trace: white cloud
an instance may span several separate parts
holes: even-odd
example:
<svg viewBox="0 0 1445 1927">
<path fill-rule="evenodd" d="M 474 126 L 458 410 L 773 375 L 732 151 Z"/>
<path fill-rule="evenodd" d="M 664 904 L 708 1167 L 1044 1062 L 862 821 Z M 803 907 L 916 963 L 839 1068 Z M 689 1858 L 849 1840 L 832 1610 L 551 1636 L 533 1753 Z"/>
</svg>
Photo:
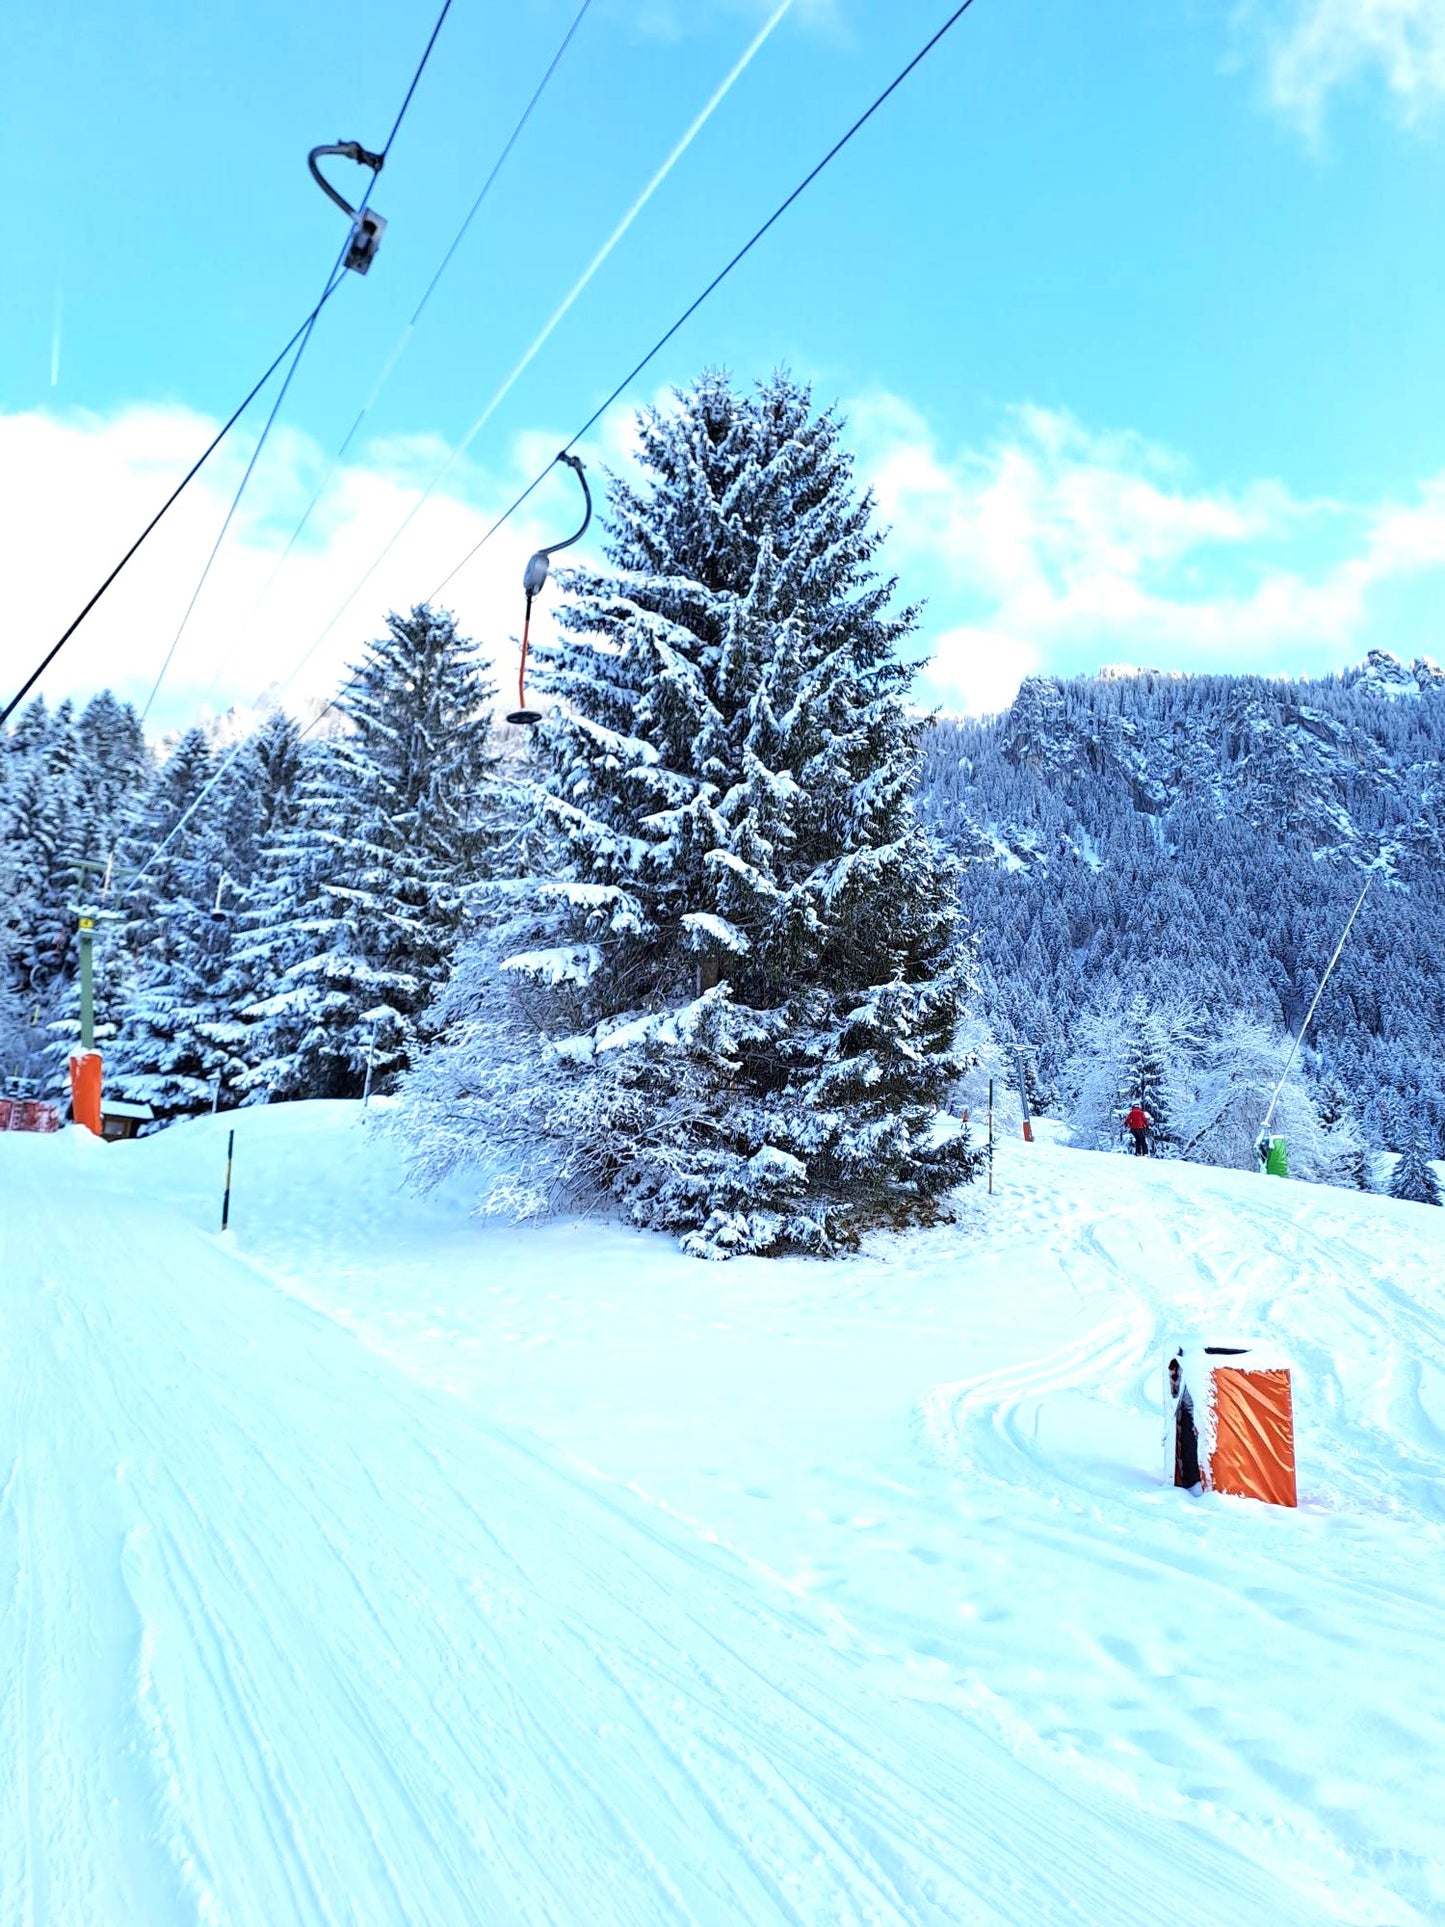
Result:
<svg viewBox="0 0 1445 1927">
<path fill-rule="evenodd" d="M 1357 506 L 1297 499 L 1278 483 L 1262 479 L 1242 489 L 1209 489 L 1193 484 L 1181 459 L 1133 434 L 1095 434 L 1067 415 L 1028 406 L 1011 411 L 993 443 L 946 458 L 921 416 L 895 396 L 873 395 L 848 407 L 852 435 L 892 533 L 888 554 L 908 590 L 930 596 L 924 636 L 929 659 L 919 693 L 957 708 L 997 708 L 1034 666 L 1071 674 L 1118 658 L 1189 669 L 1335 667 L 1364 648 L 1374 590 L 1445 566 L 1445 476 L 1424 484 L 1413 503 Z"/>
<path fill-rule="evenodd" d="M 947 631 L 934 641 L 927 669 L 917 693 L 924 697 L 931 696 L 952 713 L 992 715 L 1008 707 L 1024 677 L 1038 672 L 1043 665 L 1036 645 L 993 629 L 964 626 Z"/>
<path fill-rule="evenodd" d="M 322 450 L 304 435 L 281 430 L 272 438 L 176 654 L 151 720 L 162 729 L 256 698 L 291 675 L 443 460 L 443 444 L 432 436 L 392 438 L 339 469 L 285 567 L 271 580 L 288 538 L 327 464 Z M 181 408 L 131 407 L 105 417 L 79 412 L 0 415 L 0 525 L 6 530 L 6 627 L 0 647 L 0 676 L 7 698 L 66 626 L 213 434 L 217 424 Z M 138 705 L 148 694 L 244 467 L 250 445 L 226 443 L 65 648 L 39 687 L 49 699 L 86 696 L 107 684 Z M 539 432 L 523 439 L 501 474 L 461 465 L 426 506 L 289 688 L 287 700 L 297 705 L 334 692 L 348 663 L 391 610 L 419 600 L 454 566 L 557 447 L 560 437 Z M 528 553 L 575 515 L 575 486 L 559 472 L 482 551 L 440 598 L 510 675 L 521 616 L 520 576 Z"/>
<path fill-rule="evenodd" d="M 1339 88 L 1363 76 L 1375 76 L 1385 85 L 1407 123 L 1418 122 L 1445 102 L 1445 0 L 1293 0 L 1287 11 L 1260 15 L 1256 9 L 1246 9 L 1245 21 L 1263 40 L 1270 103 L 1312 139 L 1319 137 L 1329 97 Z"/>
<path fill-rule="evenodd" d="M 1131 433 L 1094 433 L 1066 414 L 1025 406 L 1008 412 L 989 444 L 945 453 L 921 415 L 896 396 L 875 393 L 846 406 L 850 437 L 892 532 L 886 555 L 908 598 L 926 597 L 920 698 L 978 712 L 1002 707 L 1028 672 L 1080 673 L 1119 659 L 1187 669 L 1331 670 L 1375 644 L 1440 653 L 1439 631 L 1401 636 L 1378 613 L 1384 589 L 1397 622 L 1400 593 L 1414 584 L 1423 608 L 1439 601 L 1428 573 L 1445 568 L 1445 474 L 1423 484 L 1410 501 L 1357 505 L 1301 500 L 1267 479 L 1234 489 L 1200 486 L 1179 457 Z M 327 465 L 320 447 L 296 432 L 278 432 L 269 446 L 169 673 L 151 724 L 163 730 L 256 698 L 291 676 L 444 458 L 437 437 L 395 437 L 369 447 L 337 473 L 290 560 L 269 583 L 293 527 Z M 0 682 L 7 696 L 72 617 L 214 431 L 214 424 L 183 409 L 135 407 L 105 417 L 76 412 L 0 415 L 0 524 L 7 533 L 6 624 L 0 644 Z M 51 701 L 109 686 L 139 704 L 151 687 L 249 452 L 227 444 L 63 652 L 41 686 Z M 518 436 L 500 470 L 458 465 L 287 689 L 293 707 L 330 694 L 387 612 L 426 597 L 560 445 L 557 434 L 539 428 Z M 440 597 L 493 656 L 504 681 L 514 673 L 522 569 L 530 550 L 574 525 L 576 485 L 559 469 Z M 632 410 L 619 408 L 600 425 L 586 452 L 599 503 L 603 466 L 627 467 L 636 444 Z"/>
</svg>

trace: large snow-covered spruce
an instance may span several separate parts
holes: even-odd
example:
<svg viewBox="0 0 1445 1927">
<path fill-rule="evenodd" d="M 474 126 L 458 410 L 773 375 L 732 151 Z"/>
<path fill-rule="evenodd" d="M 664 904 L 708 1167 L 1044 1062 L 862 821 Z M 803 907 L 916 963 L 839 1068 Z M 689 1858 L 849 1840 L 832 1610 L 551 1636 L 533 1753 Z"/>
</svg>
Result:
<svg viewBox="0 0 1445 1927">
<path fill-rule="evenodd" d="M 560 641 L 541 651 L 536 680 L 554 704 L 539 735 L 532 873 L 489 897 L 505 913 L 468 954 L 443 1010 L 453 1032 L 412 1085 L 410 1111 L 423 1166 L 436 1171 L 481 1152 L 538 1153 L 523 1191 L 534 1206 L 548 1180 L 611 1197 L 635 1223 L 677 1232 L 698 1255 L 832 1249 L 878 1218 L 908 1218 L 974 1171 L 975 1155 L 941 1110 L 964 1061 L 953 1041 L 969 981 L 953 861 L 913 816 L 919 726 L 903 706 L 911 674 L 896 652 L 915 620 L 874 567 L 881 540 L 836 419 L 784 374 L 746 395 L 711 373 L 669 408 L 640 416 L 640 481 L 612 480 L 608 568 L 565 572 Z"/>
<path fill-rule="evenodd" d="M 1066 1068 L 1070 1085 L 1078 1094 L 1070 1119 L 1079 1142 L 1092 1148 L 1123 1150 L 1132 1148 L 1124 1121 L 1137 1103 L 1150 1118 L 1149 1149 L 1154 1156 L 1176 1156 L 1180 1142 L 1173 1120 L 1185 1096 L 1179 1069 L 1186 1047 L 1187 1018 L 1182 1008 L 1160 1010 L 1141 995 L 1086 1012 L 1079 1022 L 1077 1047 Z"/>
</svg>

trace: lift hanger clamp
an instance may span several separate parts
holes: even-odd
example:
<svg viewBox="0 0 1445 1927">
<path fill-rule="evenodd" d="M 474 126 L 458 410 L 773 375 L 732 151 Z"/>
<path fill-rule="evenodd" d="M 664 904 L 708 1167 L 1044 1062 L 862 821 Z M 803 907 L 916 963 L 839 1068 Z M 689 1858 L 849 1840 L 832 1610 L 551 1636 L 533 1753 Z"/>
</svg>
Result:
<svg viewBox="0 0 1445 1927">
<path fill-rule="evenodd" d="M 318 165 L 318 156 L 336 155 L 371 169 L 374 178 L 383 168 L 385 155 L 370 152 L 354 141 L 316 146 L 308 154 L 308 166 L 313 178 L 326 194 L 353 222 L 352 234 L 342 266 L 363 275 L 368 272 L 378 250 L 387 224 L 385 219 L 368 206 L 358 212 L 326 177 Z"/>
</svg>

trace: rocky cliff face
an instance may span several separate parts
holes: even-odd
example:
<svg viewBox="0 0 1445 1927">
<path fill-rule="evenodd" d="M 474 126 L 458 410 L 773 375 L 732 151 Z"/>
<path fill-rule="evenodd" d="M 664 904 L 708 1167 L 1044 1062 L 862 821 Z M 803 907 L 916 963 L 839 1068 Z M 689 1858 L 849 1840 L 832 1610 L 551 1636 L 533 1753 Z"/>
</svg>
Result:
<svg viewBox="0 0 1445 1927">
<path fill-rule="evenodd" d="M 1205 1018 L 1245 1002 L 1284 1029 L 1297 1025 L 1370 864 L 1378 862 L 1379 885 L 1320 1008 L 1314 1069 L 1356 1085 L 1361 1125 L 1378 1138 L 1405 1127 L 1381 1122 L 1381 1110 L 1422 1118 L 1445 1153 L 1445 701 L 1445 670 L 1423 656 L 1409 664 L 1377 650 L 1359 668 L 1309 683 L 1112 669 L 1098 678 L 1027 680 L 1008 712 L 983 722 L 938 721 L 926 741 L 922 793 L 925 811 L 970 864 L 969 887 L 994 1014 L 1000 1024 L 1055 1037 L 1044 1058 L 1058 1067 L 1084 1011 L 1125 990 L 1188 1003 Z"/>
</svg>

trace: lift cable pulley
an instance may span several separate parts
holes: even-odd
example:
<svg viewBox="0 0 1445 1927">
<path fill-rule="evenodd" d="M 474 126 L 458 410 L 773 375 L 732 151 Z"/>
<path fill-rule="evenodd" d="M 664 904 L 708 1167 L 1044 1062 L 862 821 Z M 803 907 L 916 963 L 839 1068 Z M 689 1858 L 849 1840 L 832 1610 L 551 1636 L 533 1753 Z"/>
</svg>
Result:
<svg viewBox="0 0 1445 1927">
<path fill-rule="evenodd" d="M 307 157 L 312 178 L 353 223 L 351 240 L 342 263 L 344 268 L 364 275 L 368 272 L 379 248 L 386 225 L 385 219 L 363 202 L 360 208 L 353 207 L 326 177 L 318 165 L 318 157 L 336 155 L 370 169 L 374 180 L 384 164 L 385 155 L 371 152 L 354 140 L 314 147 Z"/>
<path fill-rule="evenodd" d="M 529 559 L 524 574 L 523 584 L 526 600 L 518 685 L 518 708 L 505 718 L 510 724 L 532 726 L 542 721 L 542 713 L 527 706 L 525 676 L 529 645 L 530 620 L 533 602 L 548 580 L 551 556 L 579 542 L 589 529 L 592 516 L 592 500 L 582 460 L 563 449 L 555 459 L 573 469 L 581 485 L 584 498 L 584 518 L 575 533 L 535 552 Z"/>
</svg>

